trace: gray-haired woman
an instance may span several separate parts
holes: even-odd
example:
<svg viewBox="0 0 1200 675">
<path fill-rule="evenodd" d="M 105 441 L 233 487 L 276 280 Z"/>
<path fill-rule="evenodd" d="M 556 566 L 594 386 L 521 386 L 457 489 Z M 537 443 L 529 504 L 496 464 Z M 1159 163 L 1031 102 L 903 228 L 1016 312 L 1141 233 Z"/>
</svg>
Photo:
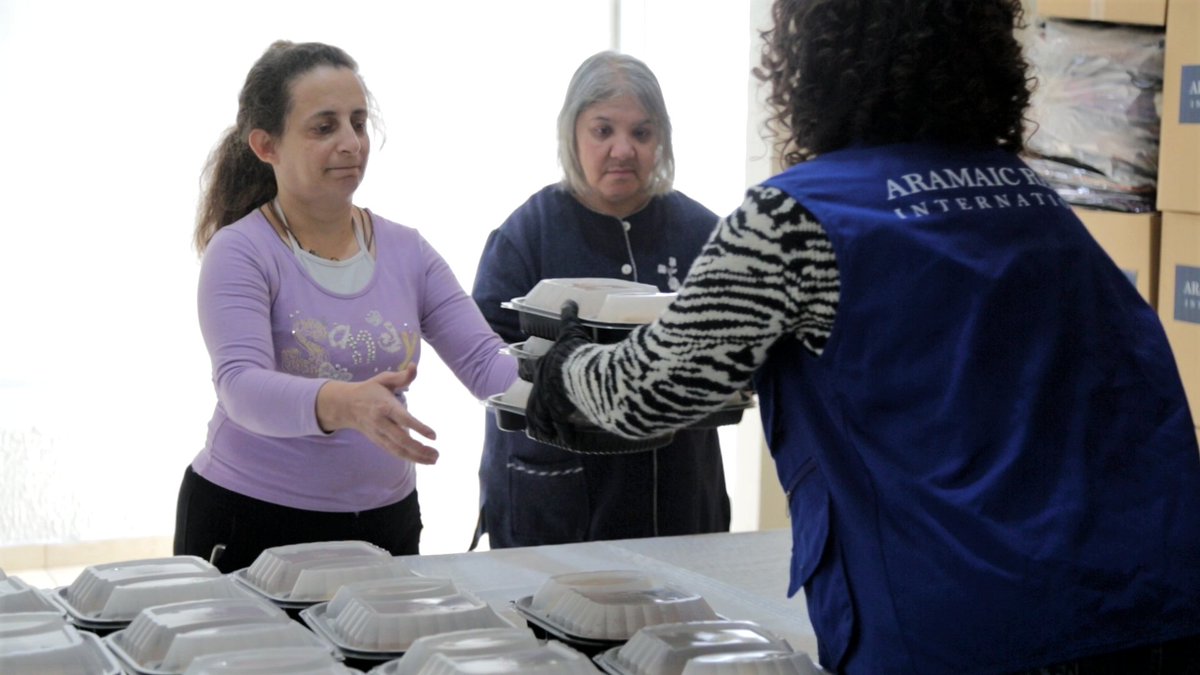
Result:
<svg viewBox="0 0 1200 675">
<path fill-rule="evenodd" d="M 670 121 L 658 81 L 647 65 L 632 56 L 608 51 L 586 58 L 572 78 L 558 120 L 558 146 L 565 179 L 534 194 L 488 237 L 479 265 L 472 295 L 493 328 L 510 343 L 523 339 L 515 313 L 501 308 L 501 303 L 526 294 L 542 278 L 609 277 L 652 284 L 667 292 L 677 289 L 718 220 L 713 212 L 672 188 L 674 168 Z M 481 515 L 476 537 L 486 531 L 491 548 L 608 539 L 727 531 L 730 514 L 717 435 L 713 429 L 678 432 L 673 443 L 657 450 L 618 457 L 590 457 L 532 441 L 522 434 L 502 432 L 488 419 L 480 472 Z"/>
</svg>

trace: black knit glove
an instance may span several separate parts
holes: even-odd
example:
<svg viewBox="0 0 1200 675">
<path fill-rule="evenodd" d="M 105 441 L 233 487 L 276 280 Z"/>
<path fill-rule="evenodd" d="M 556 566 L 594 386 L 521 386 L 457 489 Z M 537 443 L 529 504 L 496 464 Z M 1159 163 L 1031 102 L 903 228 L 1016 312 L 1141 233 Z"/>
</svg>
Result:
<svg viewBox="0 0 1200 675">
<path fill-rule="evenodd" d="M 562 371 L 564 362 L 577 349 L 592 342 L 591 331 L 582 324 L 578 317 L 578 305 L 571 299 L 563 304 L 560 314 L 560 331 L 555 343 L 550 350 L 538 359 L 533 381 L 533 386 L 526 405 L 526 432 L 529 437 L 541 442 L 567 448 L 575 447 L 575 426 L 568 420 L 577 409 L 567 395 Z"/>
</svg>

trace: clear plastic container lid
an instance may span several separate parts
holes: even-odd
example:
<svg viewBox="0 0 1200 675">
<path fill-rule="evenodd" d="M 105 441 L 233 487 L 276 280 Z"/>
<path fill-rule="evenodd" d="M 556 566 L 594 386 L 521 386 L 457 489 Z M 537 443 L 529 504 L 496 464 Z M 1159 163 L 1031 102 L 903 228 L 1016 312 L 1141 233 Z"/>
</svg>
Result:
<svg viewBox="0 0 1200 675">
<path fill-rule="evenodd" d="M 682 675 L 820 675 L 823 671 L 815 665 L 807 654 L 803 652 L 773 651 L 752 651 L 744 652 L 705 654 L 691 658 L 682 670 Z"/>
<path fill-rule="evenodd" d="M 315 605 L 301 613 L 302 618 L 319 633 L 325 635 L 344 651 L 364 653 L 399 653 L 405 651 L 414 640 L 427 635 L 467 629 L 511 626 L 486 603 L 473 595 L 459 590 L 450 579 L 411 577 L 360 582 L 343 586 L 330 602 Z"/>
<path fill-rule="evenodd" d="M 0 615 L 0 671 L 7 675 L 43 675 L 47 673 L 84 673 L 102 675 L 116 675 L 122 672 L 120 665 L 93 634 L 79 631 L 56 612 L 23 612 Z"/>
<path fill-rule="evenodd" d="M 588 675 L 600 672 L 586 656 L 558 642 L 550 642 L 527 649 L 484 656 L 456 658 L 446 654 L 436 654 L 418 671 L 418 675 L 499 675 L 503 674 L 524 675 Z"/>
<path fill-rule="evenodd" d="M 500 395 L 495 399 L 501 403 L 523 411 L 527 404 L 532 388 L 532 383 L 528 381 L 517 379 Z"/>
<path fill-rule="evenodd" d="M 53 612 L 64 616 L 63 611 L 40 590 L 31 586 L 16 576 L 4 577 L 0 574 L 0 614 L 24 612 Z"/>
<path fill-rule="evenodd" d="M 509 350 L 517 357 L 522 358 L 536 359 L 546 354 L 554 344 L 554 341 L 534 336 L 529 336 L 526 340 L 508 345 Z"/>
<path fill-rule="evenodd" d="M 598 571 L 566 573 L 552 576 L 543 583 L 532 597 L 531 606 L 536 609 L 544 609 L 570 591 L 620 592 L 652 589 L 661 585 L 645 573 L 634 570 L 603 570 Z"/>
<path fill-rule="evenodd" d="M 628 675 L 681 675 L 688 662 L 700 655 L 743 652 L 794 652 L 787 642 L 755 623 L 746 621 L 701 621 L 650 626 L 640 630 L 624 645 L 604 653 L 600 658 Z"/>
<path fill-rule="evenodd" d="M 54 597 L 64 606 L 71 618 L 82 622 L 127 623 L 142 609 L 150 606 L 197 599 L 242 597 L 246 595 L 214 566 L 196 556 L 175 556 L 164 558 L 135 560 L 90 566 L 84 569 L 72 584 L 57 591 Z"/>
<path fill-rule="evenodd" d="M 109 646 L 122 660 L 141 673 L 178 673 L 183 671 L 195 657 L 208 654 L 266 647 L 314 646 L 329 649 L 329 645 L 292 620 L 280 609 L 263 600 L 247 597 L 239 599 L 206 600 L 171 604 L 148 608 L 139 613 L 130 626 L 105 637 Z"/>
<path fill-rule="evenodd" d="M 351 540 L 307 543 L 275 547 L 264 550 L 250 567 L 235 574 L 239 580 L 272 599 L 312 603 L 329 600 L 342 585 L 366 580 L 407 576 L 412 576 L 412 572 L 404 562 L 394 557 L 387 551 L 367 542 Z"/>
<path fill-rule="evenodd" d="M 193 659 L 183 675 L 276 675 L 280 673 L 291 675 L 348 675 L 354 672 L 336 659 L 327 648 L 305 646 L 301 647 L 280 647 L 262 648 L 206 655 Z"/>
<path fill-rule="evenodd" d="M 413 641 L 403 656 L 371 670 L 372 675 L 415 675 L 434 654 L 444 654 L 451 658 L 459 658 L 487 656 L 522 650 L 538 646 L 539 642 L 532 631 L 527 628 L 489 628 L 454 631 L 421 637 Z"/>
<path fill-rule="evenodd" d="M 596 640 L 627 640 L 642 627 L 659 624 L 719 619 L 706 600 L 697 594 L 660 584 L 646 575 L 628 571 L 593 573 L 574 573 L 553 578 L 533 596 L 531 607 L 541 613 L 545 620 L 569 635 Z"/>
</svg>

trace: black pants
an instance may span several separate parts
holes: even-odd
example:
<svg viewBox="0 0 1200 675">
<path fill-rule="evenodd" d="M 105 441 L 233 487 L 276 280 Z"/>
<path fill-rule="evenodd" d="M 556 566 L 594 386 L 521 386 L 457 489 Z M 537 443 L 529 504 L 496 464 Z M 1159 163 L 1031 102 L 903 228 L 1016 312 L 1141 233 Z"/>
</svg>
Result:
<svg viewBox="0 0 1200 675">
<path fill-rule="evenodd" d="M 1076 661 L 1024 672 L 1018 675 L 1200 675 L 1200 635 L 1155 645 L 1136 648 L 1114 653 L 1090 657 Z"/>
<path fill-rule="evenodd" d="M 358 540 L 370 542 L 396 555 L 414 555 L 418 553 L 422 524 L 416 491 L 397 503 L 364 512 L 323 512 L 291 508 L 252 498 L 219 486 L 199 476 L 189 466 L 184 474 L 178 500 L 173 552 L 177 555 L 194 555 L 213 562 L 225 574 L 249 566 L 267 548 L 291 544 L 327 541 Z"/>
</svg>

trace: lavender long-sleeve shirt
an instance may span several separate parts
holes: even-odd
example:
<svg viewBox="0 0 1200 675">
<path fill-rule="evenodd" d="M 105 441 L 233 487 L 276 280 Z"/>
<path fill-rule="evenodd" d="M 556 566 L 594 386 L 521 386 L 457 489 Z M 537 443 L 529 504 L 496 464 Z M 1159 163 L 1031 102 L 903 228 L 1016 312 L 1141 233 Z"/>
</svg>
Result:
<svg viewBox="0 0 1200 675">
<path fill-rule="evenodd" d="M 206 445 L 193 462 L 193 469 L 206 479 L 241 494 L 290 507 L 324 511 L 361 511 L 391 504 L 409 495 L 415 487 L 414 465 L 379 448 L 358 431 L 342 430 L 326 435 L 318 426 L 315 409 L 317 390 L 328 380 L 357 381 L 419 361 L 422 339 L 430 345 L 477 399 L 504 391 L 516 377 L 515 360 L 499 352 L 504 344 L 488 325 L 438 253 L 413 229 L 373 216 L 377 256 L 374 277 L 362 291 L 344 296 L 316 285 L 258 210 L 217 232 L 204 254 L 199 284 L 199 322 L 213 365 L 213 378 L 218 400 L 209 428 Z"/>
</svg>

